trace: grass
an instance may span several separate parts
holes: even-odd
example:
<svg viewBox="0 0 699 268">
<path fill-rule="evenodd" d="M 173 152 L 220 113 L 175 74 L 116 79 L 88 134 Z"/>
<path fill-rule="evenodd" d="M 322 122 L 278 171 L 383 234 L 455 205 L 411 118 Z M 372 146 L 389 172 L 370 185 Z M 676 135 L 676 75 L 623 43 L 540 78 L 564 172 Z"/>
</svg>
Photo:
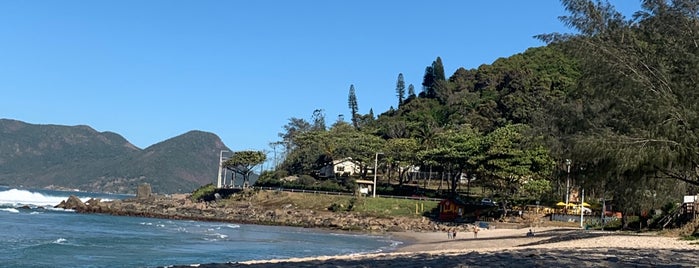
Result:
<svg viewBox="0 0 699 268">
<path fill-rule="evenodd" d="M 353 211 L 375 216 L 404 216 L 413 217 L 422 216 L 424 212 L 429 212 L 438 207 L 438 202 L 434 201 L 415 200 L 407 199 L 379 198 L 369 198 L 365 197 L 363 198 L 358 198 L 355 202 Z"/>
<path fill-rule="evenodd" d="M 326 211 L 349 211 L 362 214 L 381 217 L 403 216 L 416 217 L 422 216 L 423 212 L 429 212 L 438 207 L 438 202 L 434 201 L 413 200 L 409 199 L 379 198 L 319 194 L 273 191 L 260 191 L 245 200 L 250 202 L 271 209 L 280 208 L 287 205 L 292 205 L 294 208 L 307 210 Z M 228 199 L 222 202 L 231 203 L 243 201 L 243 200 Z"/>
</svg>

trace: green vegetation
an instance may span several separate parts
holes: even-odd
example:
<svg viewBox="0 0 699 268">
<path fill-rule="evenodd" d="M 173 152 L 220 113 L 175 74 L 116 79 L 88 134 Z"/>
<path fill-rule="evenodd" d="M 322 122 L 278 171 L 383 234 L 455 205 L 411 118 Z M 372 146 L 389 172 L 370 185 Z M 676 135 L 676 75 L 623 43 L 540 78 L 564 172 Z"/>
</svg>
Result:
<svg viewBox="0 0 699 268">
<path fill-rule="evenodd" d="M 420 217 L 432 211 L 438 207 L 438 202 L 434 201 L 415 200 L 407 199 L 379 198 L 373 198 L 339 195 L 329 195 L 306 193 L 296 193 L 277 191 L 260 191 L 249 200 L 261 206 L 272 208 L 278 208 L 290 204 L 296 209 L 315 210 L 342 212 L 350 212 L 380 217 L 406 216 L 411 217 Z M 232 200 L 225 200 L 221 202 L 232 202 Z M 416 204 L 418 209 L 416 214 Z"/>
<path fill-rule="evenodd" d="M 226 149 L 215 134 L 198 131 L 192 131 L 142 149 L 135 147 L 120 135 L 110 132 L 98 132 L 87 126 L 35 125 L 13 120 L 0 119 L 0 152 L 3 152 L 0 168 L 0 184 L 41 188 L 49 186 L 99 192 L 134 193 L 138 185 L 145 182 L 149 183 L 155 193 L 177 193 L 190 192 L 200 186 L 211 182 L 215 178 L 219 160 L 211 157 L 211 152 Z"/>
<path fill-rule="evenodd" d="M 216 189 L 216 187 L 212 184 L 207 184 L 193 191 L 190 197 L 191 200 L 197 202 L 195 201 L 208 200 L 212 200 L 211 196 L 215 193 Z"/>
<path fill-rule="evenodd" d="M 263 152 L 259 151 L 239 151 L 233 152 L 232 156 L 221 165 L 225 168 L 243 176 L 243 187 L 247 187 L 249 184 L 249 179 L 251 174 L 254 167 L 261 164 L 266 160 L 266 156 Z"/>
<path fill-rule="evenodd" d="M 381 198 L 357 198 L 353 205 L 353 211 L 379 217 L 384 216 L 403 216 L 412 217 L 428 215 L 437 209 L 438 205 L 438 201 L 429 201 L 405 199 Z"/>
<path fill-rule="evenodd" d="M 333 179 L 317 176 L 320 169 L 335 160 L 350 157 L 359 162 L 361 171 L 353 177 L 368 178 L 376 170 L 379 174 L 380 189 L 399 188 L 408 183 L 422 185 L 424 191 L 435 191 L 450 195 L 472 193 L 471 188 L 478 188 L 501 201 L 520 202 L 524 200 L 539 201 L 543 204 L 554 204 L 565 196 L 566 178 L 570 178 L 574 190 L 586 189 L 586 200 L 595 205 L 601 197 L 624 214 L 620 227 L 625 228 L 632 222 L 627 216 L 652 211 L 665 204 L 679 201 L 684 193 L 696 193 L 699 188 L 699 135 L 699 98 L 694 81 L 699 73 L 699 53 L 695 41 L 699 36 L 697 1 L 644 1 L 641 11 L 632 19 L 626 19 L 607 3 L 585 0 L 563 0 L 563 5 L 570 14 L 561 20 L 578 34 L 549 34 L 538 36 L 549 44 L 469 70 L 460 67 L 447 79 L 441 57 L 425 68 L 421 92 L 417 96 L 411 84 L 406 98 L 404 76 L 399 74 L 395 90 L 399 105 L 374 117 L 373 111 L 366 115 L 359 114 L 354 86 L 350 86 L 349 108 L 352 114 L 352 126 L 340 118 L 329 129 L 313 127 L 303 119 L 291 118 L 280 136 L 287 152 L 280 168 L 290 175 L 314 175 L 318 181 Z M 417 176 L 409 169 L 433 172 L 428 176 Z M 565 159 L 572 159 L 569 172 Z M 430 188 L 436 180 L 440 181 L 437 188 Z"/>
</svg>

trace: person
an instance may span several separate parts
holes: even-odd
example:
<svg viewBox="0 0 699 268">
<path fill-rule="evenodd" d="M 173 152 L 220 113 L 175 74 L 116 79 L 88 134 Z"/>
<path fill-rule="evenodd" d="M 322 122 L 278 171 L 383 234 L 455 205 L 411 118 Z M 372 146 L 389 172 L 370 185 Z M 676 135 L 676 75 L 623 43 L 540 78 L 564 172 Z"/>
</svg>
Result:
<svg viewBox="0 0 699 268">
<path fill-rule="evenodd" d="M 451 239 L 453 238 L 452 231 L 449 229 L 445 230 L 447 231 L 448 239 L 452 240 Z"/>
<path fill-rule="evenodd" d="M 474 239 L 475 239 L 477 238 L 477 234 L 479 230 L 480 229 L 476 226 L 473 227 Z"/>
<path fill-rule="evenodd" d="M 534 235 L 533 231 L 531 230 L 533 229 L 529 229 L 529 230 L 526 235 L 528 237 L 533 237 Z"/>
<path fill-rule="evenodd" d="M 455 239 L 457 234 L 457 233 L 456 229 L 453 230 L 452 239 Z"/>
</svg>

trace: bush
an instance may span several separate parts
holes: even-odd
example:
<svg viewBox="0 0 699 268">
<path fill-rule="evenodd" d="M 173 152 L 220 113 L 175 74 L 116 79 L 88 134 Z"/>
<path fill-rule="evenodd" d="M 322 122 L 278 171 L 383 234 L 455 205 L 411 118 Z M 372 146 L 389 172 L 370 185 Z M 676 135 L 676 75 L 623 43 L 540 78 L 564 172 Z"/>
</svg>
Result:
<svg viewBox="0 0 699 268">
<path fill-rule="evenodd" d="M 296 182 L 301 185 L 306 186 L 312 186 L 316 184 L 316 180 L 311 176 L 307 175 L 301 175 L 297 180 Z"/>
<path fill-rule="evenodd" d="M 216 189 L 214 185 L 210 183 L 199 188 L 193 192 L 191 196 L 191 200 L 195 201 L 208 200 L 212 200 Z"/>
</svg>

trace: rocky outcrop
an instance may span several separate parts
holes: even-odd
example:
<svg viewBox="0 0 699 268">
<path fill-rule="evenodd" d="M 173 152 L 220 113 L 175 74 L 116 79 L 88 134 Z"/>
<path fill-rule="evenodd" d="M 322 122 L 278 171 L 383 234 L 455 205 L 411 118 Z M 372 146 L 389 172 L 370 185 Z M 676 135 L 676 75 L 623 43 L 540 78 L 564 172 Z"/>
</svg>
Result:
<svg viewBox="0 0 699 268">
<path fill-rule="evenodd" d="M 297 209 L 287 204 L 272 209 L 254 205 L 250 203 L 243 203 L 236 205 L 220 205 L 213 202 L 193 202 L 188 198 L 181 196 L 153 196 L 148 199 L 137 199 L 139 198 L 103 202 L 98 199 L 92 199 L 84 203 L 72 196 L 66 201 L 62 202 L 57 207 L 74 210 L 80 213 L 103 213 L 115 215 L 135 216 L 159 218 L 196 220 L 268 225 L 277 225 L 357 231 L 380 232 L 419 231 L 439 231 L 451 228 L 466 230 L 467 226 L 453 226 L 435 222 L 426 217 L 382 217 L 370 216 L 349 212 L 337 212 Z"/>
<path fill-rule="evenodd" d="M 81 201 L 77 196 L 71 195 L 68 199 L 63 201 L 56 206 L 55 205 L 56 208 L 69 209 L 79 211 L 83 211 L 87 209 L 87 205 Z"/>
</svg>

